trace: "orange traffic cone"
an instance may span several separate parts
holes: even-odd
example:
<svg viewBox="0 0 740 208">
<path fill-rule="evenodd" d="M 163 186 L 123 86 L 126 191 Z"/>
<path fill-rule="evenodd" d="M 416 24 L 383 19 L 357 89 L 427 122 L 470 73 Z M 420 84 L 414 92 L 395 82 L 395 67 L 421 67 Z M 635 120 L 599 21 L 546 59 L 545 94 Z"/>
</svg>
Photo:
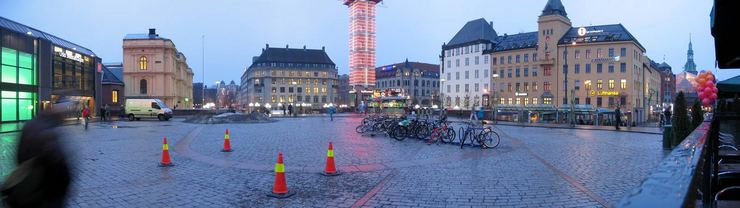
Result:
<svg viewBox="0 0 740 208">
<path fill-rule="evenodd" d="M 175 164 L 172 164 L 170 158 L 169 154 L 169 150 L 167 140 L 165 136 L 163 140 L 162 154 L 162 158 L 159 166 L 162 167 L 172 166 Z"/>
<path fill-rule="evenodd" d="M 296 193 L 288 191 L 285 177 L 283 159 L 282 153 L 278 153 L 278 160 L 276 165 L 275 166 L 275 180 L 272 192 L 268 194 L 267 195 L 271 197 L 280 198 L 286 198 L 291 196 Z"/>
<path fill-rule="evenodd" d="M 229 132 L 228 129 L 226 129 L 224 137 L 224 142 L 222 152 L 231 152 L 232 150 L 230 144 Z"/>
<path fill-rule="evenodd" d="M 334 159 L 333 145 L 332 142 L 329 142 L 329 146 L 328 148 L 327 155 L 326 166 L 324 172 L 322 172 L 322 175 L 329 176 L 336 176 L 341 174 L 336 170 Z"/>
</svg>

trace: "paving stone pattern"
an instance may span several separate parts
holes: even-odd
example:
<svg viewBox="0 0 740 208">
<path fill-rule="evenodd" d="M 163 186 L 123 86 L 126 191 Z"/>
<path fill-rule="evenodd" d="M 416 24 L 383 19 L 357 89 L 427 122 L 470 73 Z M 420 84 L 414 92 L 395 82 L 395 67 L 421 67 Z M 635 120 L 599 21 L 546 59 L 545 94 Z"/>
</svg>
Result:
<svg viewBox="0 0 740 208">
<path fill-rule="evenodd" d="M 95 123 L 86 131 L 79 126 L 64 126 L 66 148 L 70 150 L 75 174 L 71 196 L 68 202 L 69 207 L 356 207 L 601 207 L 611 205 L 648 175 L 666 154 L 661 148 L 659 135 L 623 132 L 500 126 L 494 128 L 502 134 L 501 145 L 495 149 L 463 148 L 452 145 L 428 145 L 416 139 L 397 141 L 381 135 L 373 137 L 359 135 L 353 131 L 362 118 L 354 117 L 337 117 L 333 123 L 327 117 L 303 117 L 299 118 L 282 118 L 273 123 L 247 124 L 188 124 L 179 119 L 167 122 L 151 121 Z M 278 152 L 283 152 L 288 188 L 297 194 L 285 200 L 266 197 L 274 182 L 274 166 Z M 3 133 L 0 137 L 0 167 L 3 171 L 11 169 L 16 135 Z M 328 178 L 318 173 L 323 169 L 329 140 L 333 142 L 337 168 L 344 174 Z M 174 167 L 162 168 L 157 166 L 161 155 L 162 139 L 167 136 Z M 230 130 L 231 153 L 221 152 L 225 128 Z"/>
</svg>

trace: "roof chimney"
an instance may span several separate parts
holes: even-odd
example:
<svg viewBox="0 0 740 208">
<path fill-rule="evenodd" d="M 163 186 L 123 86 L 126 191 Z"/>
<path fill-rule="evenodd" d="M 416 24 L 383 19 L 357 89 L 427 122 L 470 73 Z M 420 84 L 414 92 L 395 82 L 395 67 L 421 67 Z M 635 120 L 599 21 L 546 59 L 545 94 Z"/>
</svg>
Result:
<svg viewBox="0 0 740 208">
<path fill-rule="evenodd" d="M 155 35 L 156 35 L 156 31 L 155 33 L 156 29 L 154 28 L 149 28 L 149 34 L 150 36 Z"/>
<path fill-rule="evenodd" d="M 488 23 L 492 26 L 493 26 L 493 22 L 491 21 Z"/>
<path fill-rule="evenodd" d="M 305 46 L 304 44 L 303 49 L 306 50 L 306 45 Z"/>
<path fill-rule="evenodd" d="M 325 51 L 325 47 L 323 45 L 322 47 L 322 51 Z"/>
<path fill-rule="evenodd" d="M 289 47 L 289 45 L 287 43 L 285 48 L 288 49 Z"/>
</svg>

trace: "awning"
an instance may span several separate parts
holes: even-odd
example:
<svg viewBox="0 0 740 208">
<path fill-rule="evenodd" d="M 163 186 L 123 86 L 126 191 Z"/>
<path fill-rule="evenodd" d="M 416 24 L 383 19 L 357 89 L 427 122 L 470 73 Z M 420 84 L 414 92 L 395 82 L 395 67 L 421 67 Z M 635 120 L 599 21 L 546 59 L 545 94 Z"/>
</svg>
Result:
<svg viewBox="0 0 740 208">
<path fill-rule="evenodd" d="M 732 97 L 732 94 L 736 94 L 740 93 L 740 75 L 729 79 L 721 81 L 717 83 L 717 87 L 720 95 L 729 95 L 725 97 Z M 722 96 L 720 97 L 724 97 L 726 96 Z"/>
</svg>

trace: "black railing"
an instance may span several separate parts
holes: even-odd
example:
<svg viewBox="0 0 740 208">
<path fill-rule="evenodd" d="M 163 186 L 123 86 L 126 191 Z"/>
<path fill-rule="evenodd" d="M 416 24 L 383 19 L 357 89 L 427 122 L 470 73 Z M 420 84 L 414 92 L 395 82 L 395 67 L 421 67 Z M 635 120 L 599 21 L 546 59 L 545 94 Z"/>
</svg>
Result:
<svg viewBox="0 0 740 208">
<path fill-rule="evenodd" d="M 716 151 L 711 151 L 710 147 L 716 147 L 716 137 L 711 139 L 710 132 L 717 132 L 718 128 L 718 121 L 711 122 L 706 120 L 685 139 L 677 146 L 671 152 L 656 169 L 656 170 L 643 181 L 640 186 L 634 189 L 618 202 L 614 207 L 664 207 L 668 208 L 677 207 L 695 207 L 700 199 L 706 205 L 711 203 L 712 198 L 711 175 L 711 171 L 714 157 L 709 154 L 716 154 Z"/>
</svg>

